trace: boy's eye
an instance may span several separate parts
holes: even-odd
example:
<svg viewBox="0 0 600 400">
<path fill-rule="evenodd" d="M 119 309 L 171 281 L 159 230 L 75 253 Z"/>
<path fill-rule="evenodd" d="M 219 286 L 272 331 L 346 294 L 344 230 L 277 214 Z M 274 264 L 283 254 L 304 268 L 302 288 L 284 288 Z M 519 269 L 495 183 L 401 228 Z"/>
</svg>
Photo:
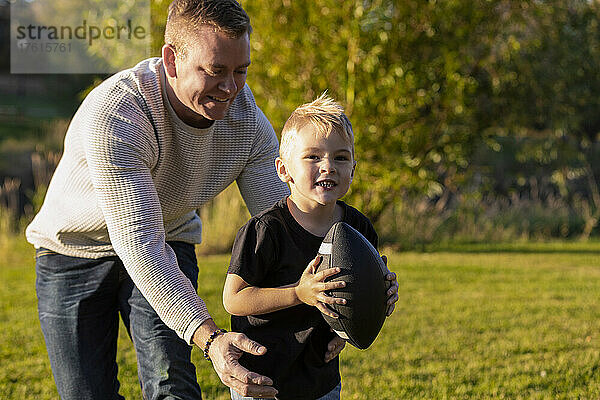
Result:
<svg viewBox="0 0 600 400">
<path fill-rule="evenodd" d="M 313 154 L 308 154 L 310 155 L 306 155 L 305 158 L 307 159 L 314 160 L 319 158 L 318 156 Z"/>
<path fill-rule="evenodd" d="M 345 156 L 338 156 L 337 155 L 336 160 L 341 161 L 349 161 L 349 157 Z"/>
</svg>

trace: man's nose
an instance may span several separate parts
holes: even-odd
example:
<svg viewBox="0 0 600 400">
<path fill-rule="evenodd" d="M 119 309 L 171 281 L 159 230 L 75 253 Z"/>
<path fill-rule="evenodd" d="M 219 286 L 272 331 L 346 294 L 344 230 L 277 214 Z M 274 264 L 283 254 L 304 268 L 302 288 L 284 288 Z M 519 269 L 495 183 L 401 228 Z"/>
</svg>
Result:
<svg viewBox="0 0 600 400">
<path fill-rule="evenodd" d="M 229 74 L 220 82 L 218 88 L 222 91 L 228 94 L 231 94 L 236 92 L 237 90 L 237 86 L 234 78 L 232 74 Z"/>
</svg>

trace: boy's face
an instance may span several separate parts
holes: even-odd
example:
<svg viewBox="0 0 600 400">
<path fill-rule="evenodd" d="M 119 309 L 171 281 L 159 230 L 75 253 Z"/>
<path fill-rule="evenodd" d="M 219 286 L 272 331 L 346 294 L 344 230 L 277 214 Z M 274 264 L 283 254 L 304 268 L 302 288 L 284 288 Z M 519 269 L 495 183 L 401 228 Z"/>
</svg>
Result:
<svg viewBox="0 0 600 400">
<path fill-rule="evenodd" d="M 355 162 L 353 158 L 351 144 L 347 143 L 339 133 L 333 132 L 327 137 L 320 135 L 315 135 L 314 128 L 309 124 L 302 128 L 290 144 L 289 158 L 285 160 L 278 158 L 276 164 L 279 176 L 285 182 L 290 184 L 292 200 L 302 208 L 308 209 L 321 205 L 335 204 L 336 200 L 344 196 L 347 192 L 353 177 Z"/>
</svg>

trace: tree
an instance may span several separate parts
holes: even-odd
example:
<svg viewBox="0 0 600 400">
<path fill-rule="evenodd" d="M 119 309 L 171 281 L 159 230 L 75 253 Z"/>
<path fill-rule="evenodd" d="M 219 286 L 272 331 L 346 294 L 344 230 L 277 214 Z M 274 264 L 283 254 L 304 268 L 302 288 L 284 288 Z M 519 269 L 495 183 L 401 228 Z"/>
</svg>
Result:
<svg viewBox="0 0 600 400">
<path fill-rule="evenodd" d="M 491 116 L 494 125 L 501 134 L 518 134 L 535 138 L 539 146 L 529 153 L 524 155 L 553 167 L 549 173 L 557 184 L 561 183 L 564 191 L 579 190 L 582 183 L 586 186 L 583 193 L 587 206 L 581 211 L 586 222 L 581 238 L 588 238 L 600 219 L 600 206 L 599 171 L 594 169 L 600 140 L 600 76 L 597 71 L 600 64 L 600 6 L 598 2 L 553 0 L 536 2 L 529 6 L 524 14 L 526 23 L 520 26 L 513 26 L 514 50 L 510 57 L 499 61 L 500 67 L 512 78 L 497 82 L 494 89 L 496 95 L 493 100 L 495 112 Z M 560 153 L 549 149 L 561 149 Z M 574 149 L 568 152 L 565 148 Z"/>
<path fill-rule="evenodd" d="M 279 133 L 290 111 L 300 104 L 311 100 L 325 90 L 344 105 L 354 127 L 358 162 L 357 174 L 349 195 L 350 200 L 376 222 L 386 210 L 409 196 L 419 196 L 443 208 L 466 187 L 472 188 L 473 152 L 486 142 L 494 142 L 494 136 L 529 135 L 554 141 L 567 134 L 570 149 L 574 139 L 578 144 L 578 156 L 558 169 L 560 157 L 547 164 L 556 180 L 559 172 L 565 174 L 565 179 L 587 179 L 587 195 L 590 205 L 588 233 L 598 223 L 600 201 L 591 150 L 598 141 L 600 89 L 600 75 L 595 72 L 600 60 L 598 3 L 586 1 L 545 0 L 526 2 L 513 0 L 439 1 L 349 0 L 277 1 L 244 0 L 242 4 L 250 15 L 254 29 L 252 36 L 252 63 L 248 79 L 258 103 Z M 152 4 L 156 31 L 154 53 L 160 48 L 168 0 L 154 0 Z M 528 146 L 522 153 L 533 159 L 538 152 Z"/>
<path fill-rule="evenodd" d="M 503 39 L 502 28 L 506 21 L 506 8 L 515 8 L 518 2 L 504 1 L 469 2 L 455 1 L 405 1 L 377 0 L 296 2 L 283 0 L 279 2 L 244 2 L 256 28 L 253 39 L 253 65 L 249 79 L 257 98 L 278 131 L 291 110 L 300 103 L 308 101 L 326 89 L 345 106 L 355 129 L 357 153 L 359 161 L 357 175 L 350 194 L 351 200 L 376 221 L 385 209 L 408 193 L 443 197 L 445 193 L 454 191 L 464 178 L 473 146 L 478 142 L 481 130 L 477 116 L 476 92 L 479 83 L 478 78 L 498 41 Z"/>
</svg>

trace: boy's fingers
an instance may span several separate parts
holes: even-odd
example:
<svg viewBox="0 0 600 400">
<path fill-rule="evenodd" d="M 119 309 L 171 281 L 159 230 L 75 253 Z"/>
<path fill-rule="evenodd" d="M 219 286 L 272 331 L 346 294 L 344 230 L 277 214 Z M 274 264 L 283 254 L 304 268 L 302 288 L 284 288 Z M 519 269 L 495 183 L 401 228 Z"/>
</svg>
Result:
<svg viewBox="0 0 600 400">
<path fill-rule="evenodd" d="M 342 298 L 333 297 L 333 296 L 320 295 L 317 299 L 321 302 L 327 304 L 342 304 L 340 305 L 346 304 L 346 300 Z"/>
<path fill-rule="evenodd" d="M 327 349 L 328 350 L 325 355 L 325 362 L 329 362 L 330 361 L 339 355 L 345 346 L 346 341 L 336 335 L 335 336 L 328 344 Z"/>
<path fill-rule="evenodd" d="M 342 270 L 338 267 L 333 267 L 335 268 L 328 268 L 316 274 L 315 278 L 319 281 L 323 281 L 327 278 L 340 272 Z"/>
<path fill-rule="evenodd" d="M 395 304 L 391 304 L 387 309 L 386 316 L 388 316 L 389 317 L 393 312 L 395 308 Z"/>
<path fill-rule="evenodd" d="M 314 274 L 316 271 L 322 259 L 322 256 L 318 255 L 309 263 L 308 270 L 311 271 L 309 272 Z"/>
<path fill-rule="evenodd" d="M 343 288 L 346 286 L 346 282 L 342 281 L 333 281 L 335 282 L 330 282 L 322 283 L 320 287 L 320 291 L 325 291 L 339 289 Z"/>
<path fill-rule="evenodd" d="M 316 267 L 320 264 L 322 260 L 322 256 L 320 255 L 318 255 L 310 262 Z"/>
<path fill-rule="evenodd" d="M 317 268 L 321 261 L 322 256 L 318 255 L 312 260 L 311 260 L 305 269 L 303 273 L 304 274 L 314 274 Z"/>
<path fill-rule="evenodd" d="M 337 313 L 334 312 L 321 302 L 318 302 L 316 305 L 317 308 L 324 314 L 328 316 L 333 318 L 337 318 L 339 317 Z"/>
</svg>

